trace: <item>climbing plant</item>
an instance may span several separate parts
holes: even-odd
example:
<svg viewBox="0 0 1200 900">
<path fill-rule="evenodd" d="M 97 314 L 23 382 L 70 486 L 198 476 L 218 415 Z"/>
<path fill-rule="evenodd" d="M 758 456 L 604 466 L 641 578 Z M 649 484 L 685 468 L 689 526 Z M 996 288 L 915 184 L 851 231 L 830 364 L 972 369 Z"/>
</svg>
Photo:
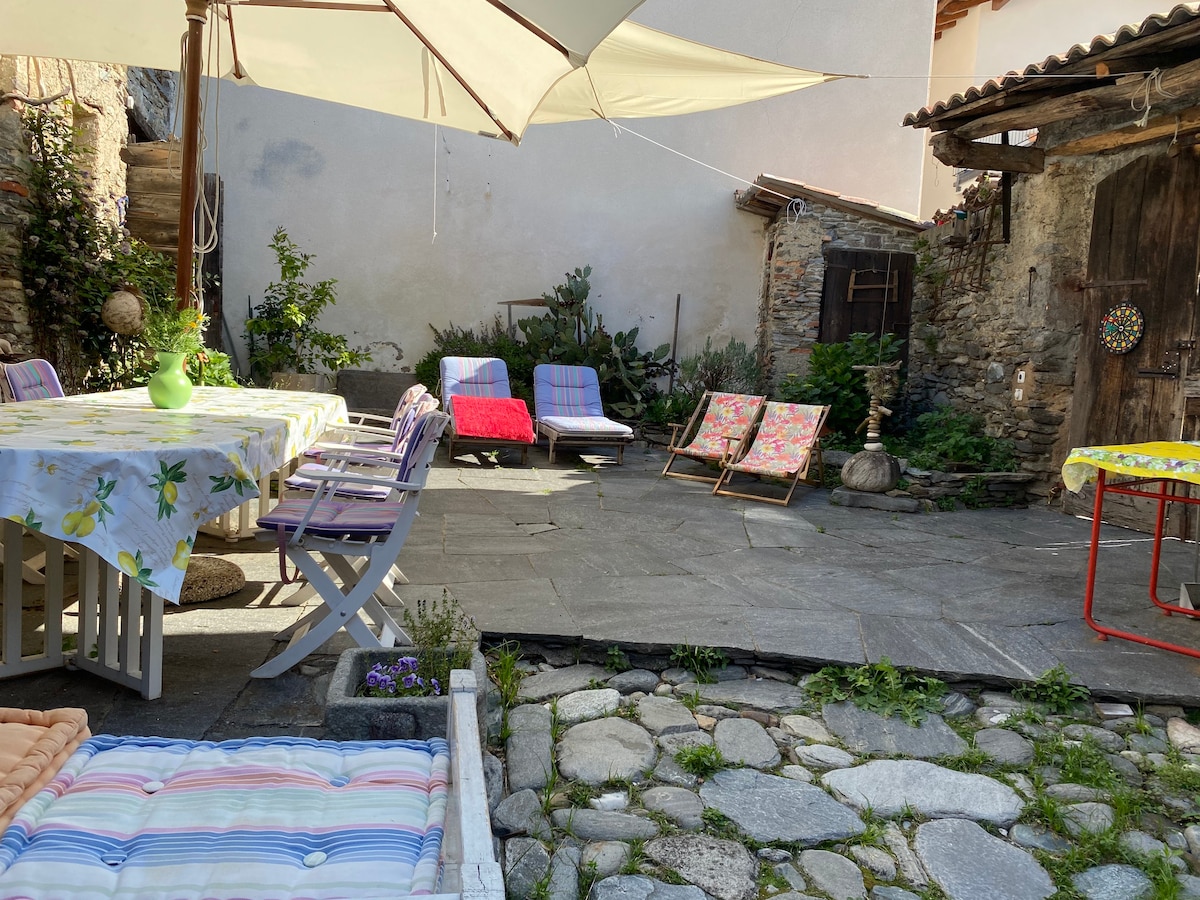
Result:
<svg viewBox="0 0 1200 900">
<path fill-rule="evenodd" d="M 101 310 L 109 293 L 123 286 L 131 286 L 153 303 L 164 300 L 173 293 L 174 263 L 144 245 L 126 238 L 121 230 L 103 221 L 89 192 L 90 174 L 78 164 L 85 150 L 73 125 L 71 103 L 28 109 L 21 121 L 30 146 L 29 213 L 21 255 L 21 276 L 28 302 L 35 352 L 53 362 L 67 390 L 102 389 L 117 383 L 130 368 L 130 357 L 141 350 L 136 340 L 120 340 L 101 320 Z"/>
</svg>

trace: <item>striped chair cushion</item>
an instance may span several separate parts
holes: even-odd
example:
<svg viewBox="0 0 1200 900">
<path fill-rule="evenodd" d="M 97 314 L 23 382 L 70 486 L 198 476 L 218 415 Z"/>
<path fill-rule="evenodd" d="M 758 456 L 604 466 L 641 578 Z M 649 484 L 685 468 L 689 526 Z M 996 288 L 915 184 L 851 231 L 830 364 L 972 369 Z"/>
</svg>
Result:
<svg viewBox="0 0 1200 900">
<path fill-rule="evenodd" d="M 535 411 L 538 419 L 544 421 L 551 417 L 563 417 L 578 418 L 591 416 L 604 417 L 604 412 L 600 396 L 598 376 L 593 367 L 541 364 L 534 369 Z"/>
<path fill-rule="evenodd" d="M 65 763 L 54 779 L 22 808 L 0 840 L 0 896 L 92 900 L 99 897 L 244 898 L 390 898 L 437 893 L 448 796 L 449 752 L 445 740 L 342 742 L 283 737 L 211 742 L 103 735 L 85 742 Z"/>
<path fill-rule="evenodd" d="M 5 373 L 13 396 L 16 401 L 22 401 L 63 397 L 64 393 L 54 368 L 50 363 L 42 359 L 32 359 L 23 362 L 5 365 Z"/>
<path fill-rule="evenodd" d="M 402 502 L 376 502 L 322 500 L 316 502 L 316 507 L 305 528 L 305 533 L 326 536 L 348 535 L 358 539 L 383 536 L 391 532 L 404 506 Z M 313 504 L 313 498 L 284 499 L 267 514 L 258 518 L 258 526 L 290 533 L 295 531 Z"/>
<path fill-rule="evenodd" d="M 442 385 L 442 407 L 449 410 L 451 397 L 461 395 L 479 397 L 511 398 L 507 366 L 503 360 L 496 358 L 444 357 L 440 362 L 440 373 Z"/>
</svg>

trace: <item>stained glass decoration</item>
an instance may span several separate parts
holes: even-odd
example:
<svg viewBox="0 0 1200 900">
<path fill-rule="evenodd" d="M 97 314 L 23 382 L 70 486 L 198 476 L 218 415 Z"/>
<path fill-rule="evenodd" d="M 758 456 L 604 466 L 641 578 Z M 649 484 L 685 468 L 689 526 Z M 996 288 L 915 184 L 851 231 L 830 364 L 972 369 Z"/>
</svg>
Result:
<svg viewBox="0 0 1200 900">
<path fill-rule="evenodd" d="M 1128 302 L 1122 302 L 1110 308 L 1101 319 L 1099 336 L 1102 344 L 1112 354 L 1124 354 L 1133 350 L 1141 339 L 1144 329 L 1144 317 L 1140 309 Z"/>
</svg>

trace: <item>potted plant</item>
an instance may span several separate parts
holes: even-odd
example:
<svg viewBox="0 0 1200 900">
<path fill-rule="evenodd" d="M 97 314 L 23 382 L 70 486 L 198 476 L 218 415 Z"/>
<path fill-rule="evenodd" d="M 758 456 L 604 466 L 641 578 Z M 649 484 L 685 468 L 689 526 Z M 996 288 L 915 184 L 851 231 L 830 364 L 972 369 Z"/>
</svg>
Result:
<svg viewBox="0 0 1200 900">
<path fill-rule="evenodd" d="M 336 303 L 335 279 L 328 279 L 313 283 L 303 281 L 314 255 L 302 252 L 281 226 L 276 229 L 270 246 L 275 254 L 281 277 L 268 286 L 262 300 L 244 326 L 252 376 L 260 383 L 296 389 L 316 389 L 323 376 L 371 360 L 368 353 L 350 349 L 346 338 L 317 328 L 317 321 L 327 306 Z"/>
<path fill-rule="evenodd" d="M 478 630 L 445 591 L 440 601 L 418 600 L 416 614 L 404 610 L 404 628 L 412 640 L 412 646 L 388 648 L 353 648 L 342 653 L 329 685 L 325 713 L 325 737 L 337 740 L 423 739 L 447 736 L 450 672 L 454 669 L 472 669 L 479 684 L 487 684 L 487 665 L 478 647 Z M 477 695 L 477 714 L 483 727 L 485 691 Z"/>
<path fill-rule="evenodd" d="M 144 343 L 154 352 L 159 365 L 158 370 L 150 377 L 147 386 L 152 403 L 158 408 L 175 409 L 184 407 L 191 398 L 193 385 L 184 368 L 188 356 L 200 353 L 203 348 L 202 338 L 207 318 L 200 310 L 192 306 L 178 307 L 174 299 L 169 299 L 166 303 L 150 307 L 146 312 L 141 337 Z"/>
</svg>

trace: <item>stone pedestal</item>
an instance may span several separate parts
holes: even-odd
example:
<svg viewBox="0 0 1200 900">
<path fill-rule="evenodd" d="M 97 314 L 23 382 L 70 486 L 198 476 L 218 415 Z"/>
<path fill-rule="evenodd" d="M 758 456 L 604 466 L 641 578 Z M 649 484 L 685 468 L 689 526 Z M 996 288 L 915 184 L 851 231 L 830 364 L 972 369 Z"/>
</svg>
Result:
<svg viewBox="0 0 1200 900">
<path fill-rule="evenodd" d="M 851 490 L 882 494 L 894 489 L 900 478 L 900 468 L 896 459 L 886 452 L 879 450 L 864 450 L 856 454 L 845 463 L 841 470 L 841 478 L 844 485 Z"/>
</svg>

